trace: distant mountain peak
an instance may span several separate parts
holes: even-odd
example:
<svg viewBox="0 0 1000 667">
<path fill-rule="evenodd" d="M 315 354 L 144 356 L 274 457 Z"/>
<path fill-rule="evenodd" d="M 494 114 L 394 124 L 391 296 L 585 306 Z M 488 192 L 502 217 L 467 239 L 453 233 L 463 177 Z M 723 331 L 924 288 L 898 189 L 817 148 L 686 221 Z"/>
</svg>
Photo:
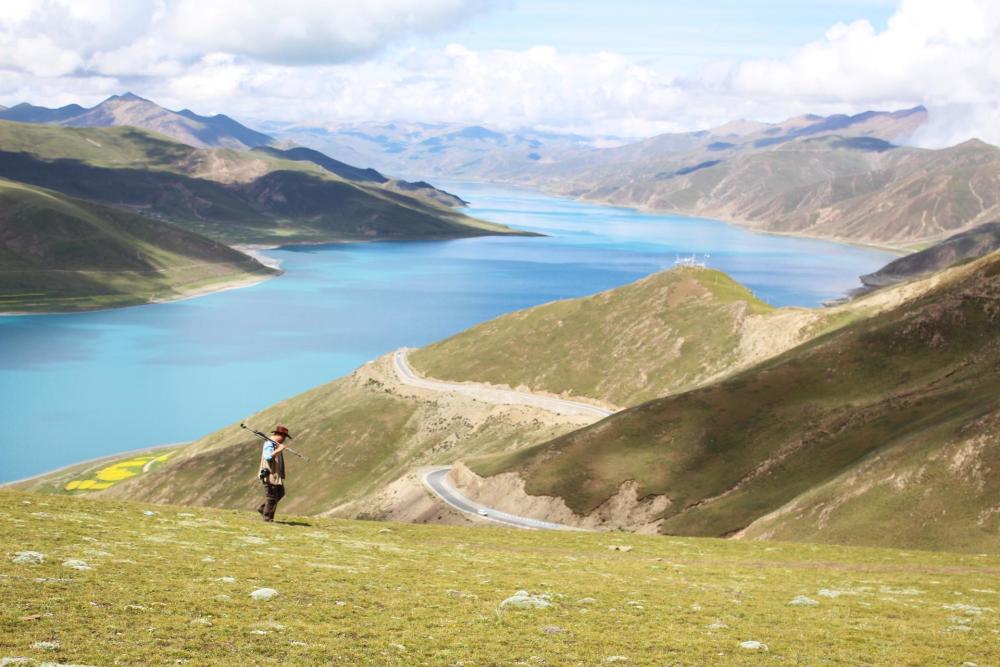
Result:
<svg viewBox="0 0 1000 667">
<path fill-rule="evenodd" d="M 982 149 L 995 150 L 996 147 L 976 137 L 969 139 L 954 146 L 953 148 L 959 149 L 964 148 L 969 148 Z"/>
<path fill-rule="evenodd" d="M 889 115 L 899 118 L 917 114 L 926 114 L 928 111 L 926 107 L 921 104 L 908 109 L 897 110 Z"/>
<path fill-rule="evenodd" d="M 118 95 L 114 95 L 106 99 L 102 104 L 114 101 L 136 102 L 134 101 L 153 103 L 149 100 L 141 97 L 131 92 L 125 92 L 124 94 Z"/>
<path fill-rule="evenodd" d="M 133 126 L 164 134 L 184 143 L 197 147 L 222 146 L 239 149 L 272 144 L 273 138 L 260 132 L 255 131 L 224 115 L 201 116 L 187 109 L 177 112 L 165 108 L 128 90 L 124 94 L 112 95 L 94 107 L 86 108 L 74 104 L 56 109 L 36 107 L 26 103 L 18 105 L 12 109 L 0 110 L 0 119 L 18 122 L 39 123 L 52 123 L 75 127 Z"/>
</svg>

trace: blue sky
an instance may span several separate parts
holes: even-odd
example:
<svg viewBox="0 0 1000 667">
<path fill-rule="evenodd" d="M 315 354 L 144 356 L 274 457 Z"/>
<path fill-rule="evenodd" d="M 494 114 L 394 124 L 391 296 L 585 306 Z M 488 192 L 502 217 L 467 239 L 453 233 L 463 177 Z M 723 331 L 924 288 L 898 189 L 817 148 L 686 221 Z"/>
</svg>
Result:
<svg viewBox="0 0 1000 667">
<path fill-rule="evenodd" d="M 523 0 L 507 3 L 452 30 L 413 41 L 420 46 L 436 46 L 455 41 L 475 50 L 509 49 L 520 50 L 542 45 L 553 46 L 564 53 L 617 52 L 682 73 L 717 60 L 784 57 L 802 45 L 819 39 L 836 23 L 865 19 L 881 30 L 895 10 L 896 3 L 879 0 L 858 1 L 844 0 L 714 0 L 710 2 L 667 0 L 630 0 L 615 2 L 595 0 Z"/>
</svg>

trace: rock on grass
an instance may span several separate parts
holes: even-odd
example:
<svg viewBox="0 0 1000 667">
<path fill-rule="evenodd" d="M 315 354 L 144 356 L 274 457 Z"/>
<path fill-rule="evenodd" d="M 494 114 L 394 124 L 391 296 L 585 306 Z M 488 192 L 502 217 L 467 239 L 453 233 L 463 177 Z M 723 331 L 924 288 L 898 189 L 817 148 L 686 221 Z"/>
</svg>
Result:
<svg viewBox="0 0 1000 667">
<path fill-rule="evenodd" d="M 11 561 L 16 564 L 40 564 L 44 562 L 45 558 L 44 554 L 36 551 L 22 551 L 17 553 L 11 557 Z"/>
<path fill-rule="evenodd" d="M 55 651 L 60 649 L 60 643 L 57 641 L 37 641 L 32 644 L 30 648 L 38 650 Z"/>
<path fill-rule="evenodd" d="M 750 640 L 741 642 L 739 646 L 744 649 L 749 650 L 754 650 L 765 651 L 765 652 L 769 650 L 767 645 L 758 641 L 754 640 Z"/>
<path fill-rule="evenodd" d="M 77 570 L 84 571 L 93 569 L 89 564 L 82 560 L 76 559 L 71 559 L 63 561 L 62 565 L 65 567 Z"/>
<path fill-rule="evenodd" d="M 813 599 L 803 595 L 798 595 L 789 602 L 788 604 L 792 606 L 818 606 L 819 602 Z"/>
<path fill-rule="evenodd" d="M 519 590 L 512 596 L 507 598 L 500 603 L 500 607 L 508 607 L 518 609 L 531 609 L 552 607 L 552 605 L 548 595 L 533 595 L 523 590 Z"/>
<path fill-rule="evenodd" d="M 250 595 L 253 599 L 260 601 L 269 600 L 278 595 L 278 593 L 275 589 L 269 588 L 261 588 L 253 591 Z"/>
</svg>

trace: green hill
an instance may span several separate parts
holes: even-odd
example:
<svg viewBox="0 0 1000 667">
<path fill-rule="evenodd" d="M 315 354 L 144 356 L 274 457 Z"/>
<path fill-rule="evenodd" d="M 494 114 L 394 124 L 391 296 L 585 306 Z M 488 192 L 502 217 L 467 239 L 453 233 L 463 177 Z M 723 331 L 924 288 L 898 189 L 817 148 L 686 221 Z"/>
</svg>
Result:
<svg viewBox="0 0 1000 667">
<path fill-rule="evenodd" d="M 0 311 L 63 311 L 138 304 L 259 280 L 278 273 L 253 259 L 226 246 L 161 221 L 66 196 L 61 193 L 0 179 Z"/>
<path fill-rule="evenodd" d="M 1000 590 L 999 557 L 822 546 L 622 535 L 420 526 L 280 516 L 282 523 L 262 524 L 255 513 L 157 506 L 0 491 L 5 512 L 0 524 L 0 585 L 5 603 L 0 609 L 0 659 L 10 664 L 189 664 L 484 665 L 513 664 L 582 665 L 756 665 L 775 664 L 990 665 L 1000 660 L 995 591 Z M 518 609 L 502 603 L 522 589 L 546 608 Z M 250 594 L 266 587 L 277 593 L 261 602 Z M 766 644 L 766 650 L 741 647 L 747 640 Z M 41 562 L 31 564 L 27 550 L 40 554 Z"/>
<path fill-rule="evenodd" d="M 806 339 L 877 309 L 879 305 L 866 301 L 832 309 L 772 308 L 724 273 L 712 269 L 680 268 L 651 275 L 635 283 L 583 298 L 559 301 L 505 315 L 410 354 L 413 367 L 434 378 L 461 381 L 481 381 L 569 396 L 580 396 L 600 399 L 616 405 L 630 405 L 699 386 L 785 350 Z"/>
<path fill-rule="evenodd" d="M 316 514 L 342 508 L 341 515 L 390 516 L 394 510 L 376 496 L 419 466 L 451 463 L 459 451 L 470 455 L 510 451 L 540 443 L 588 423 L 591 419 L 554 416 L 541 409 L 493 405 L 466 398 L 444 396 L 399 385 L 386 357 L 364 365 L 354 373 L 274 405 L 249 419 L 251 424 L 289 423 L 294 426 L 294 447 L 312 459 L 309 465 L 291 457 L 288 462 L 290 494 L 284 502 L 289 511 Z M 20 488 L 59 493 L 97 490 L 116 497 L 168 503 L 236 508 L 256 507 L 262 488 L 256 477 L 261 441 L 232 424 L 178 450 L 165 462 L 142 474 L 121 474 L 115 460 L 86 464 L 19 485 Z M 403 484 L 409 499 L 433 514 L 440 513 L 419 482 Z M 129 454 L 119 460 L 137 460 Z"/>
<path fill-rule="evenodd" d="M 451 238 L 480 235 L 516 233 L 506 227 L 470 218 L 418 190 L 408 194 L 370 180 L 348 180 L 313 162 L 283 159 L 265 152 L 196 148 L 132 127 L 71 128 L 0 121 L 0 177 L 55 190 L 64 194 L 142 213 L 227 242 L 280 243 L 350 240 Z"/>
<path fill-rule="evenodd" d="M 638 484 L 638 497 L 666 496 L 660 529 L 665 534 L 775 536 L 780 538 L 960 550 L 996 550 L 1000 545 L 1000 482 L 988 472 L 1000 465 L 1000 340 L 995 334 L 1000 318 L 1000 254 L 994 254 L 943 274 L 932 289 L 889 310 L 820 337 L 721 382 L 683 394 L 650 401 L 545 444 L 470 466 L 482 475 L 513 471 L 524 477 L 529 494 L 561 497 L 576 512 L 586 515 L 614 495 L 625 481 Z"/>
</svg>

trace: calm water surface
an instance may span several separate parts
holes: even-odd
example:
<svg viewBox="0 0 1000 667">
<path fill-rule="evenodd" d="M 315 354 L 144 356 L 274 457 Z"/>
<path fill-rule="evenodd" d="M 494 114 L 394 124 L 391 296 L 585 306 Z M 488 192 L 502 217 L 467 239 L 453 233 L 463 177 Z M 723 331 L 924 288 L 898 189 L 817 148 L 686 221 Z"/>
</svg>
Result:
<svg viewBox="0 0 1000 667">
<path fill-rule="evenodd" d="M 193 439 L 287 397 L 347 373 L 364 362 L 398 347 L 424 345 L 506 312 L 553 300 L 592 293 L 626 283 L 673 264 L 677 254 L 708 253 L 708 265 L 728 272 L 772 304 L 814 306 L 857 285 L 857 276 L 877 268 L 894 257 L 882 252 L 832 243 L 757 234 L 715 221 L 651 214 L 557 199 L 533 192 L 472 183 L 442 184 L 472 202 L 472 215 L 551 235 L 547 238 L 489 238 L 436 242 L 352 244 L 274 250 L 267 253 L 280 260 L 287 274 L 256 286 L 180 302 L 93 313 L 0 318 L 0 420 L 7 435 L 4 467 L 0 468 L 0 481 L 9 481 L 85 459 L 146 446 Z"/>
</svg>

